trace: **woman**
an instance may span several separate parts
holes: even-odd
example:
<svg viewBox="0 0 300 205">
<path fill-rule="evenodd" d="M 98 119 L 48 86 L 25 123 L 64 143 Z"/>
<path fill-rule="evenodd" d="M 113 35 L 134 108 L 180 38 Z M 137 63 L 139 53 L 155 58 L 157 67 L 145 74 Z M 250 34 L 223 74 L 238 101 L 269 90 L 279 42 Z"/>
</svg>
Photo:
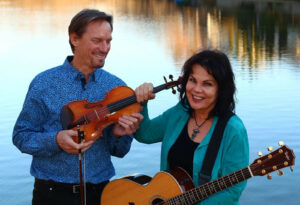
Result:
<svg viewBox="0 0 300 205">
<path fill-rule="evenodd" d="M 235 102 L 234 98 L 235 90 L 234 75 L 229 61 L 226 55 L 220 51 L 206 50 L 194 55 L 187 60 L 184 65 L 182 71 L 183 77 L 180 94 L 180 102 L 176 105 L 150 121 L 148 114 L 147 104 L 145 104 L 142 113 L 144 119 L 141 123 L 135 137 L 139 142 L 150 143 L 162 142 L 161 159 L 161 170 L 166 170 L 178 166 L 182 167 L 191 175 L 196 186 L 198 185 L 198 178 L 210 139 L 220 116 L 229 110 L 234 112 L 235 106 Z M 234 115 L 227 122 L 217 156 L 211 174 L 211 180 L 215 179 L 233 172 L 241 168 L 248 166 L 249 156 L 248 138 L 246 130 L 241 120 L 238 116 Z M 239 198 L 246 185 L 246 181 L 213 195 L 200 203 L 206 205 L 227 204 L 239 204 Z M 153 88 L 152 84 L 145 83 L 136 89 L 137 98 L 139 102 L 144 102 L 155 97 L 152 92 Z"/>
</svg>

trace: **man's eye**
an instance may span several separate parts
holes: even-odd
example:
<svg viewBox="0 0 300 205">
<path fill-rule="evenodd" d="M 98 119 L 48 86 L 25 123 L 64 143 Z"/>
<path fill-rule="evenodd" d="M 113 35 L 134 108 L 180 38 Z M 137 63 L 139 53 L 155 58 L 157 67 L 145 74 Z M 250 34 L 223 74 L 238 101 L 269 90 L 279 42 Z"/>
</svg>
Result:
<svg viewBox="0 0 300 205">
<path fill-rule="evenodd" d="M 92 42 L 96 44 L 100 42 L 99 41 L 98 39 L 93 39 Z"/>
</svg>

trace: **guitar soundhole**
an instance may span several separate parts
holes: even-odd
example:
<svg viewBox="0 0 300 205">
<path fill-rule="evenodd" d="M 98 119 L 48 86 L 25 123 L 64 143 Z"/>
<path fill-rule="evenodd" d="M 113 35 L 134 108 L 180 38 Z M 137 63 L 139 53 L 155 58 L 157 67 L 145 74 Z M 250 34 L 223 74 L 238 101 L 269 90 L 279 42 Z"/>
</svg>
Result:
<svg viewBox="0 0 300 205">
<path fill-rule="evenodd" d="M 164 202 L 164 200 L 159 198 L 155 199 L 154 199 L 151 204 L 154 205 L 164 204 L 161 202 Z"/>
</svg>

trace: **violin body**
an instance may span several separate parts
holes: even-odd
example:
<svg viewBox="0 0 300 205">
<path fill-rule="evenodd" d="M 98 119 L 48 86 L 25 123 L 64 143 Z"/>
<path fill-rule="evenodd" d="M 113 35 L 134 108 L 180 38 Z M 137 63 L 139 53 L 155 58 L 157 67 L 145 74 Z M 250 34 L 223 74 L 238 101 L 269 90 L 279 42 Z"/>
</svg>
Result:
<svg viewBox="0 0 300 205">
<path fill-rule="evenodd" d="M 60 115 L 62 127 L 65 130 L 71 129 L 83 132 L 85 142 L 86 141 L 95 140 L 103 135 L 103 129 L 112 124 L 117 123 L 118 119 L 124 115 L 129 115 L 133 113 L 141 112 L 142 106 L 138 103 L 135 95 L 135 91 L 130 88 L 126 86 L 119 86 L 107 92 L 105 98 L 97 102 L 92 103 L 87 100 L 82 100 L 74 101 L 70 102 L 63 107 Z M 175 94 L 176 92 L 173 87 L 178 86 L 181 82 L 181 77 L 179 77 L 177 81 L 173 81 L 173 77 L 174 76 L 170 75 L 171 82 L 167 82 L 166 78 L 164 76 L 165 83 L 152 89 L 154 94 L 162 90 L 172 88 L 172 92 Z M 73 140 L 78 143 L 79 139 L 75 136 Z"/>
<path fill-rule="evenodd" d="M 104 128 L 108 126 L 117 122 L 119 117 L 125 115 L 129 115 L 133 113 L 141 112 L 142 108 L 140 104 L 136 102 L 129 105 L 124 104 L 130 99 L 135 98 L 135 92 L 130 88 L 126 86 L 118 86 L 107 93 L 104 99 L 94 103 L 88 102 L 88 99 L 75 101 L 70 102 L 63 107 L 61 113 L 61 122 L 64 129 L 70 129 L 77 130 L 79 126 L 81 131 L 84 131 L 84 141 L 96 140 L 98 138 L 103 136 L 102 132 Z M 75 137 L 73 139 L 76 143 L 79 140 Z"/>
</svg>

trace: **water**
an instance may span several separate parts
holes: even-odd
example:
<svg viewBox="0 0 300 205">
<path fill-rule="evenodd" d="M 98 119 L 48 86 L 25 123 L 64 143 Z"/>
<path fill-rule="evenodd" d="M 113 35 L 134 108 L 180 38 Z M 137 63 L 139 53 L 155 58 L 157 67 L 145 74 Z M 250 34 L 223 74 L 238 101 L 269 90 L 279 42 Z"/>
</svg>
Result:
<svg viewBox="0 0 300 205">
<path fill-rule="evenodd" d="M 21 109 L 30 82 L 36 74 L 46 69 L 63 63 L 66 56 L 71 54 L 68 42 L 67 27 L 72 16 L 83 8 L 98 8 L 114 15 L 114 27 L 112 47 L 104 68 L 119 76 L 133 88 L 146 81 L 158 85 L 163 83 L 162 76 L 172 74 L 177 78 L 180 74 L 180 69 L 185 60 L 200 48 L 218 48 L 229 54 L 235 73 L 238 92 L 237 114 L 243 119 L 248 131 L 250 147 L 250 161 L 256 160 L 258 151 L 268 154 L 266 148 L 271 145 L 277 148 L 277 142 L 282 139 L 297 155 L 293 172 L 283 168 L 284 175 L 279 177 L 275 172 L 271 181 L 263 177 L 255 177 L 248 180 L 248 185 L 241 198 L 241 205 L 260 204 L 293 205 L 300 204 L 298 190 L 300 179 L 299 169 L 300 143 L 300 122 L 299 118 L 300 112 L 300 3 L 288 1 L 244 1 L 240 0 L 212 1 L 132 0 L 121 1 L 111 0 L 91 1 L 67 0 L 0 0 L 0 58 L 1 66 L 0 73 L 2 77 L 0 89 L 1 96 L 0 103 L 0 204 L 30 204 L 33 180 L 29 173 L 31 156 L 19 152 L 11 143 L 11 134 L 16 119 Z M 134 173 L 141 173 L 153 176 L 159 169 L 160 144 L 144 145 L 134 141 L 130 153 L 123 159 L 113 159 L 119 177 Z M 149 103 L 150 115 L 153 118 L 177 102 L 178 96 L 172 95 L 170 91 L 164 91 L 157 94 L 157 98 Z"/>
</svg>

